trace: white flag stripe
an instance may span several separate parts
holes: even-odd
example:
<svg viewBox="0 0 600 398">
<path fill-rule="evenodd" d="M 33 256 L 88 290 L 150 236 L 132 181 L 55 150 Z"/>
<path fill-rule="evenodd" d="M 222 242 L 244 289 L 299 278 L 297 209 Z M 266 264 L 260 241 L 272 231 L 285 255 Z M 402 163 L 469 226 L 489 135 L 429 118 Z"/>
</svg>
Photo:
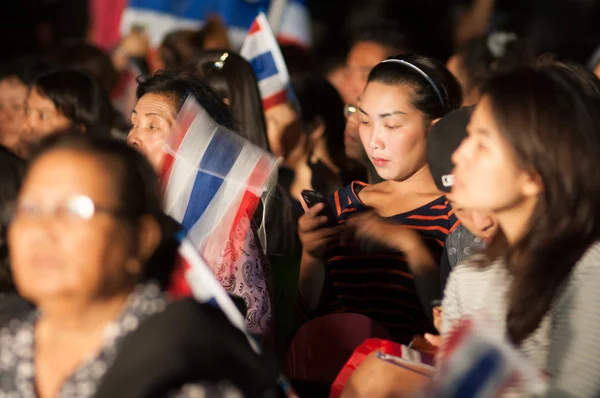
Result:
<svg viewBox="0 0 600 398">
<path fill-rule="evenodd" d="M 289 1 L 285 9 L 281 19 L 280 27 L 278 30 L 278 36 L 283 38 L 295 40 L 308 46 L 311 44 L 310 17 L 308 10 L 305 6 L 293 1 Z"/>
<path fill-rule="evenodd" d="M 184 117 L 190 113 L 197 114 L 187 130 L 187 132 L 194 131 L 204 132 L 203 134 L 180 132 L 185 135 L 180 145 L 176 154 L 173 153 L 174 148 L 167 142 L 167 151 L 174 155 L 174 161 L 167 187 L 165 198 L 165 208 L 167 213 L 179 222 L 183 220 L 194 185 L 199 164 L 216 132 L 218 129 L 218 125 L 196 101 L 190 98 L 185 103 L 180 114 Z"/>
<path fill-rule="evenodd" d="M 262 99 L 265 99 L 285 89 L 285 84 L 281 81 L 281 77 L 278 75 L 274 75 L 266 79 L 261 80 L 258 84 Z"/>
<path fill-rule="evenodd" d="M 242 150 L 219 189 L 202 215 L 189 232 L 189 236 L 192 241 L 197 247 L 201 248 L 206 237 L 216 229 L 229 232 L 236 216 L 232 210 L 233 208 L 238 209 L 247 187 L 243 182 L 248 180 L 262 155 L 252 145 L 246 145 Z"/>
</svg>

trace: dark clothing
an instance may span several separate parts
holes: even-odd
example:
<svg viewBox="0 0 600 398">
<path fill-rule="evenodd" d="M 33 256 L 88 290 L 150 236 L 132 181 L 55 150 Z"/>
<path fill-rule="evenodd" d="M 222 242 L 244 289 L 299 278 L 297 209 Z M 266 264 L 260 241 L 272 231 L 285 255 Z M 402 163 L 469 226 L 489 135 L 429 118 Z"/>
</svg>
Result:
<svg viewBox="0 0 600 398">
<path fill-rule="evenodd" d="M 362 314 L 376 321 L 389 330 L 394 340 L 407 345 L 415 335 L 432 331 L 432 325 L 417 293 L 414 278 L 403 254 L 380 247 L 373 247 L 366 250 L 355 243 L 341 245 L 337 243 L 326 248 L 325 258 L 327 270 L 326 279 L 319 307 L 310 317 L 333 313 L 348 312 Z M 417 209 L 391 217 L 395 221 L 418 232 L 435 258 L 441 258 L 443 247 L 447 236 L 459 223 L 445 197 L 441 197 Z M 369 210 L 359 199 L 358 194 L 367 184 L 356 182 L 334 194 L 331 198 L 331 206 L 338 218 L 338 223 L 343 223 L 354 214 Z M 309 317 L 308 311 L 299 308 L 305 317 Z"/>
<path fill-rule="evenodd" d="M 248 344 L 246 337 L 230 323 L 220 310 L 208 304 L 200 304 L 192 299 L 185 299 L 169 305 L 165 311 L 153 317 L 132 333 L 123 341 L 118 355 L 99 387 L 97 398 L 136 398 L 165 397 L 169 391 L 179 389 L 185 384 L 202 381 L 212 383 L 228 380 L 247 397 L 278 397 L 280 393 L 276 383 L 277 373 L 274 363 L 254 353 Z"/>
</svg>

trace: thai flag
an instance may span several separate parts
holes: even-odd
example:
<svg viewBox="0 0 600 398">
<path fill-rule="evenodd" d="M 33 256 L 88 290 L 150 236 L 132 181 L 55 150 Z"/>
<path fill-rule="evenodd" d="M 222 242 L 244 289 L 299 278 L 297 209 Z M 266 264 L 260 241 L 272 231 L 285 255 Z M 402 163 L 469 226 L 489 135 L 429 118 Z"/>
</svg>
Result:
<svg viewBox="0 0 600 398">
<path fill-rule="evenodd" d="M 127 6 L 123 12 L 121 22 L 121 35 L 128 34 L 133 26 L 143 26 L 149 35 L 151 44 L 155 48 L 159 46 L 165 35 L 175 30 L 201 28 L 206 17 L 212 15 L 218 15 L 228 27 L 229 38 L 234 50 L 239 49 L 253 20 L 259 11 L 276 8 L 278 4 L 283 4 L 279 25 L 276 30 L 280 39 L 286 42 L 308 47 L 311 43 L 310 28 L 310 17 L 307 5 L 307 0 L 153 0 L 129 0 Z"/>
<path fill-rule="evenodd" d="M 192 242 L 209 266 L 215 268 L 229 238 L 241 225 L 247 230 L 262 195 L 275 180 L 277 161 L 271 154 L 254 145 L 239 135 L 217 124 L 193 98 L 189 96 L 180 111 L 175 125 L 166 145 L 161 175 L 165 193 L 164 207 L 166 213 L 182 224 Z"/>
<path fill-rule="evenodd" d="M 471 319 L 462 319 L 444 342 L 438 357 L 438 361 L 441 365 L 432 391 L 429 396 L 447 398 L 494 398 L 512 390 L 531 396 L 537 396 L 543 393 L 546 387 L 546 383 L 540 371 L 514 347 L 496 333 L 485 323 Z"/>
<path fill-rule="evenodd" d="M 240 54 L 247 59 L 254 70 L 263 102 L 263 107 L 265 111 L 274 106 L 285 103 L 294 98 L 289 75 L 282 55 L 279 47 L 265 14 L 260 12 L 250 27 L 248 35 L 244 41 Z"/>
</svg>

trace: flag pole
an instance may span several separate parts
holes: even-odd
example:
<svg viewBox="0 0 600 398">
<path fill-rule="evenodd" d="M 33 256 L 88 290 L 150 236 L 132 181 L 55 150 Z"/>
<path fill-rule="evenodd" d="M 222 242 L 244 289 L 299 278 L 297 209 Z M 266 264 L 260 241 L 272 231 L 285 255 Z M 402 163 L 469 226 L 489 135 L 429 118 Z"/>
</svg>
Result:
<svg viewBox="0 0 600 398">
<path fill-rule="evenodd" d="M 271 2 L 268 11 L 268 20 L 271 27 L 276 35 L 279 31 L 280 25 L 283 14 L 289 0 L 271 0 Z"/>
</svg>

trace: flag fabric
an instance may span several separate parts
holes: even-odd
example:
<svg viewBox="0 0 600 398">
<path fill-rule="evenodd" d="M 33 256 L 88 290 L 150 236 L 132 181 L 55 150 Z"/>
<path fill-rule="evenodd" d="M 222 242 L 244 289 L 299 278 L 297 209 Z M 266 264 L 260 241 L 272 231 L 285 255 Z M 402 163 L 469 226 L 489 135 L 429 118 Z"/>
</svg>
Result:
<svg viewBox="0 0 600 398">
<path fill-rule="evenodd" d="M 265 14 L 260 12 L 254 21 L 242 46 L 240 53 L 250 64 L 255 73 L 263 103 L 263 107 L 265 111 L 276 105 L 282 104 L 294 99 L 293 92 L 291 88 L 290 77 L 278 44 Z"/>
<path fill-rule="evenodd" d="M 129 0 L 128 5 L 123 12 L 121 22 L 121 35 L 127 35 L 133 26 L 137 25 L 145 27 L 153 47 L 158 47 L 165 35 L 175 30 L 201 28 L 205 19 L 211 15 L 218 15 L 228 27 L 229 38 L 234 50 L 238 50 L 247 33 L 249 27 L 259 11 L 266 10 L 270 7 L 271 0 Z M 280 39 L 288 43 L 292 43 L 307 47 L 311 45 L 310 30 L 310 18 L 306 0 L 288 0 L 283 11 L 279 28 L 277 32 Z"/>
<path fill-rule="evenodd" d="M 164 189 L 164 208 L 166 213 L 182 224 L 188 238 L 222 286 L 231 293 L 243 298 L 247 309 L 245 324 L 249 331 L 268 340 L 272 327 L 272 310 L 268 282 L 269 266 L 251 222 L 263 192 L 270 190 L 275 183 L 277 161 L 272 155 L 236 134 L 217 124 L 191 96 L 185 101 L 165 146 L 165 153 L 160 176 Z M 190 283 L 186 269 L 179 271 L 178 290 L 185 289 L 182 285 L 181 276 L 185 276 L 185 282 Z M 198 289 L 190 285 L 188 290 L 194 293 Z"/>
<path fill-rule="evenodd" d="M 485 322 L 470 318 L 466 318 L 458 322 L 448 338 L 444 339 L 438 358 L 439 371 L 432 389 L 427 395 L 432 397 L 453 398 L 494 398 L 503 394 L 517 391 L 528 396 L 541 396 L 546 388 L 546 382 L 542 373 L 523 355 L 507 341 L 490 332 Z"/>
</svg>

